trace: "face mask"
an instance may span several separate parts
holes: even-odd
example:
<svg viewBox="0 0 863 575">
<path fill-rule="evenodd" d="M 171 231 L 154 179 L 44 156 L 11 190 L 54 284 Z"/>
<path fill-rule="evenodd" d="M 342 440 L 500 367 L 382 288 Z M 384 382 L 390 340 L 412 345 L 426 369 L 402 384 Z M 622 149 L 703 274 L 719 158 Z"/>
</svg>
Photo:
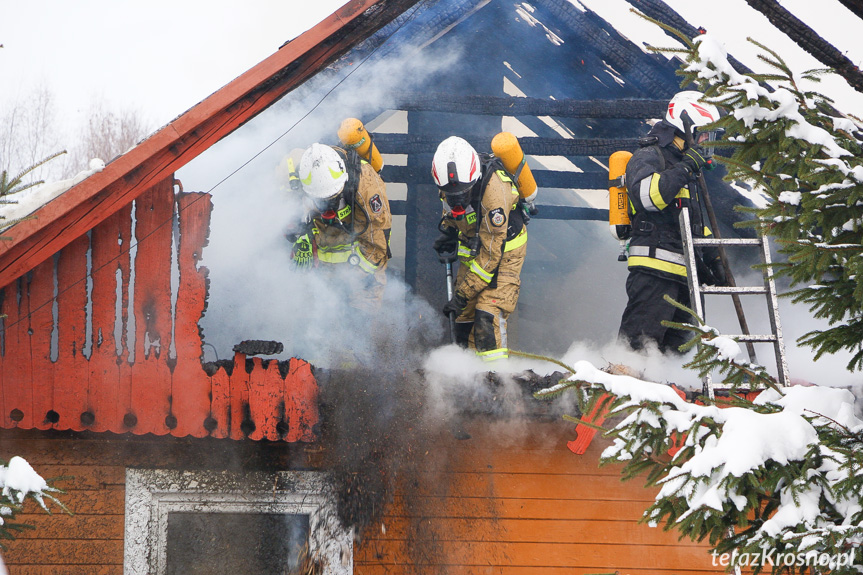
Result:
<svg viewBox="0 0 863 575">
<path fill-rule="evenodd" d="M 340 194 L 335 197 L 323 200 L 321 199 L 313 199 L 313 203 L 319 212 L 324 223 L 329 224 L 333 224 L 346 218 L 350 213 L 350 207 L 346 205 L 344 198 Z"/>
<path fill-rule="evenodd" d="M 470 206 L 471 187 L 460 191 L 444 191 L 445 200 L 450 209 L 453 216 L 457 219 L 464 216 Z"/>
</svg>

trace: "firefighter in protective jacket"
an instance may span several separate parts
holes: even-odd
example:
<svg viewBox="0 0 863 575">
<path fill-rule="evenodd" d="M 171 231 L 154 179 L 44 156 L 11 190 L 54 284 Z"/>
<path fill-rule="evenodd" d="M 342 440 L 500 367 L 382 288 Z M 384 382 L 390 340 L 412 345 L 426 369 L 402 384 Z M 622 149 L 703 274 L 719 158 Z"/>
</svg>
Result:
<svg viewBox="0 0 863 575">
<path fill-rule="evenodd" d="M 380 307 L 386 282 L 386 267 L 390 256 L 389 239 L 392 219 L 384 182 L 373 168 L 353 151 L 314 143 L 303 153 L 297 174 L 305 194 L 308 213 L 303 232 L 295 240 L 292 254 L 296 266 L 354 270 L 347 277 L 351 279 L 349 303 L 353 307 L 372 312 Z"/>
<path fill-rule="evenodd" d="M 520 290 L 520 274 L 526 254 L 527 230 L 517 187 L 498 159 L 492 156 L 482 159 L 468 142 L 454 135 L 440 143 L 433 158 L 432 175 L 439 189 L 443 207 L 443 215 L 440 225 L 442 235 L 435 241 L 434 248 L 443 259 L 451 255 L 459 261 L 452 299 L 443 307 L 444 315 L 454 313 L 456 317 L 456 342 L 465 347 L 474 348 L 480 357 L 488 361 L 508 357 L 506 322 L 515 308 Z"/>
<path fill-rule="evenodd" d="M 716 106 L 698 101 L 703 97 L 699 92 L 687 91 L 678 94 L 670 101 L 665 119 L 654 125 L 649 134 L 640 140 L 640 147 L 627 163 L 625 180 L 628 195 L 632 225 L 628 262 L 629 275 L 626 284 L 628 299 L 620 327 L 620 336 L 637 350 L 650 340 L 662 351 L 675 351 L 688 340 L 686 331 L 662 326 L 663 319 L 685 324 L 691 317 L 662 299 L 665 294 L 688 307 L 690 302 L 683 248 L 678 218 L 682 207 L 690 208 L 693 237 L 705 237 L 711 233 L 704 222 L 701 194 L 697 184 L 697 175 L 712 164 L 710 153 L 699 144 L 709 145 L 717 133 L 697 129 L 718 120 L 719 114 Z M 725 286 L 726 276 L 715 246 L 696 252 L 699 278 L 705 283 Z M 693 146 L 687 148 L 684 137 L 686 128 L 682 118 L 684 111 L 693 122 Z"/>
</svg>

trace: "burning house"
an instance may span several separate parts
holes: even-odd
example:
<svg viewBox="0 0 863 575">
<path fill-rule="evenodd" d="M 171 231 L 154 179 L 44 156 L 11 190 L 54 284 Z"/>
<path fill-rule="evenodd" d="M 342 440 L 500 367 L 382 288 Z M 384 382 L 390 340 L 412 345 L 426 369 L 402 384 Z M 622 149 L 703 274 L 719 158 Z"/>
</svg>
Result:
<svg viewBox="0 0 863 575">
<path fill-rule="evenodd" d="M 44 477 L 55 477 L 74 516 L 25 515 L 38 528 L 10 544 L 4 556 L 12 574 L 328 573 L 678 573 L 719 572 L 704 547 L 637 522 L 655 492 L 620 480 L 616 469 L 596 468 L 603 440 L 576 439 L 574 427 L 558 417 L 572 406 L 537 403 L 529 392 L 555 375 L 528 378 L 492 376 L 470 361 L 440 371 L 445 328 L 437 316 L 446 294 L 443 270 L 430 246 L 441 214 L 438 193 L 428 173 L 436 143 L 456 133 L 486 152 L 492 137 L 503 129 L 519 136 L 541 190 L 517 312 L 512 321 L 515 347 L 558 355 L 575 339 L 606 339 L 616 333 L 626 271 L 607 232 L 608 154 L 633 148 L 648 119 L 662 116 L 667 99 L 679 89 L 674 63 L 646 53 L 589 10 L 568 2 L 353 0 L 328 18 L 142 142 L 4 233 L 14 239 L 0 245 L 0 456 L 23 455 Z M 283 225 L 291 209 L 280 165 L 291 150 L 316 142 L 336 143 L 336 129 L 345 117 L 363 118 L 387 164 L 382 171 L 394 215 L 391 272 L 380 334 L 333 313 L 331 286 L 291 270 Z M 735 192 L 713 176 L 719 218 L 729 223 Z"/>
</svg>

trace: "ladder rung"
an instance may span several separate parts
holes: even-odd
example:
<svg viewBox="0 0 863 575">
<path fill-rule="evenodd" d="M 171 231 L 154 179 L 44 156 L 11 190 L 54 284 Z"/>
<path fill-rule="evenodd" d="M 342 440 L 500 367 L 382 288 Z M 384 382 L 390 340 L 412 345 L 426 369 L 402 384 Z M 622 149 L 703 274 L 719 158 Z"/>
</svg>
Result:
<svg viewBox="0 0 863 575">
<path fill-rule="evenodd" d="M 704 294 L 767 294 L 767 288 L 760 286 L 744 286 L 728 287 L 710 286 L 702 285 L 699 289 L 700 292 Z"/>
<path fill-rule="evenodd" d="M 738 334 L 736 335 L 731 335 L 725 336 L 734 339 L 739 342 L 776 342 L 776 336 L 771 334 L 767 335 Z"/>
<path fill-rule="evenodd" d="M 756 391 L 762 391 L 768 388 L 764 385 L 755 385 L 757 386 L 748 385 L 744 383 L 737 386 L 737 392 L 743 393 L 747 392 Z M 728 384 L 722 383 L 713 383 L 712 386 L 715 391 L 731 391 L 733 388 L 733 386 Z"/>
<path fill-rule="evenodd" d="M 692 238 L 693 245 L 700 246 L 736 245 L 746 246 L 751 245 L 757 246 L 761 245 L 762 241 L 760 238 L 718 238 Z"/>
</svg>

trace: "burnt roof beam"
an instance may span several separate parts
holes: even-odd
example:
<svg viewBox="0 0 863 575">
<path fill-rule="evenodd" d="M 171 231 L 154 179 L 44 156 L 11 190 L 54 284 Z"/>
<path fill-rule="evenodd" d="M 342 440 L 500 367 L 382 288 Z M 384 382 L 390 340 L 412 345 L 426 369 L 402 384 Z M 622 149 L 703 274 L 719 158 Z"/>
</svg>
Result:
<svg viewBox="0 0 863 575">
<path fill-rule="evenodd" d="M 609 185 L 607 172 L 602 171 L 596 172 L 575 172 L 532 169 L 532 173 L 539 187 L 545 189 L 553 188 L 572 189 L 607 190 Z M 381 170 L 381 177 L 387 182 L 397 182 L 415 184 L 433 184 L 429 166 L 419 169 L 408 166 L 387 166 Z"/>
<path fill-rule="evenodd" d="M 599 118 L 632 119 L 662 118 L 665 114 L 668 100 L 646 99 L 596 99 L 592 100 L 562 99 L 554 100 L 542 98 L 522 97 L 505 97 L 470 95 L 458 95 L 439 93 L 397 93 L 394 98 L 398 109 L 409 111 L 427 111 L 482 115 L 515 116 L 548 116 L 566 118 Z"/>
<path fill-rule="evenodd" d="M 638 146 L 638 138 L 608 139 L 579 139 L 520 137 L 519 142 L 525 154 L 544 156 L 608 156 L 618 150 L 635 150 Z M 441 140 L 447 136 L 438 137 L 427 135 L 421 135 L 386 133 L 377 133 L 374 137 L 374 142 L 382 153 L 406 154 L 433 154 Z M 492 136 L 461 135 L 476 149 L 489 149 Z"/>
</svg>

